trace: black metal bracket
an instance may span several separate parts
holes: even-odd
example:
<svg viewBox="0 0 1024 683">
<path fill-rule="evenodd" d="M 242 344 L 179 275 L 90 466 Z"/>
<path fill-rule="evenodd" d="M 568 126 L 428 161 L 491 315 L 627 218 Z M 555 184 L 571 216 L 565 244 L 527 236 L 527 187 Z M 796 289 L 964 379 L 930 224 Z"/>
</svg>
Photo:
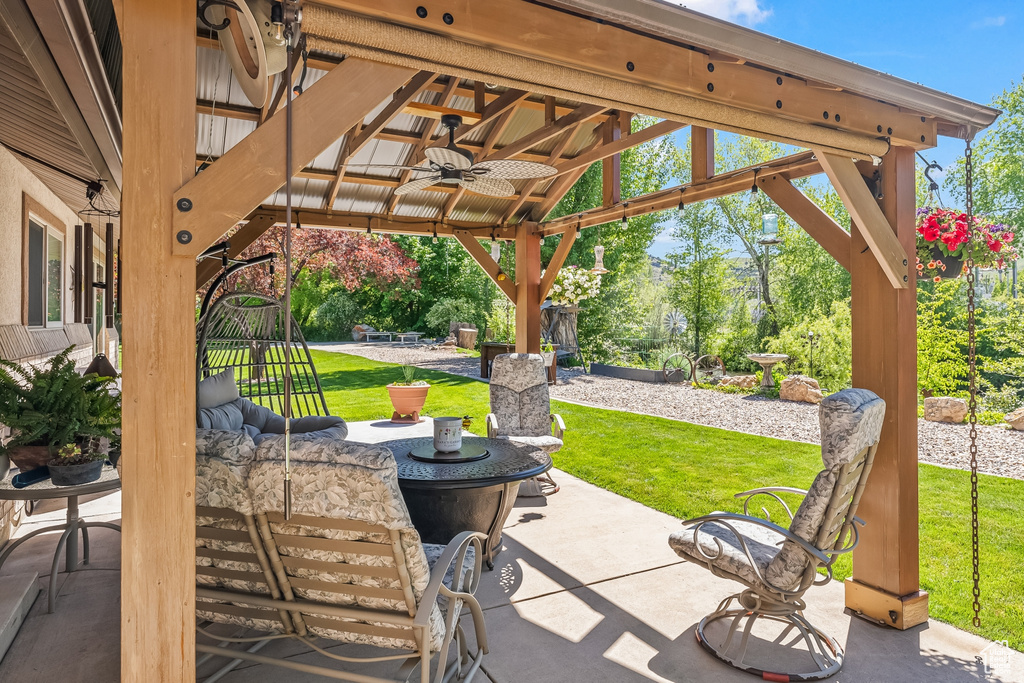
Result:
<svg viewBox="0 0 1024 683">
<path fill-rule="evenodd" d="M 221 24 L 214 24 L 206 17 L 206 13 L 210 6 L 215 5 L 228 7 L 237 11 L 241 11 L 239 7 L 233 0 L 197 0 L 197 16 L 209 29 L 216 31 L 220 31 L 226 29 L 230 24 L 230 19 L 226 17 Z"/>
</svg>

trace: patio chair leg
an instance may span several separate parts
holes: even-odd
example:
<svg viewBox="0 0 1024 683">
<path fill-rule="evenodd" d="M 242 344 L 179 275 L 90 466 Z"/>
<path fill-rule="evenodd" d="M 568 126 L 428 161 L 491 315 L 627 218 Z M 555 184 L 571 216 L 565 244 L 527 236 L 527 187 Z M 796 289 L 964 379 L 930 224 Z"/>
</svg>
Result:
<svg viewBox="0 0 1024 683">
<path fill-rule="evenodd" d="M 81 521 L 79 526 L 81 527 L 82 538 L 83 558 L 82 565 L 88 565 L 90 560 L 90 548 L 88 531 L 87 526 L 84 521 Z"/>
<path fill-rule="evenodd" d="M 802 605 L 770 601 L 752 591 L 748 590 L 724 600 L 715 612 L 703 618 L 697 626 L 695 635 L 702 647 L 722 661 L 740 670 L 771 680 L 806 681 L 821 680 L 837 674 L 843 666 L 844 654 L 838 642 L 812 625 L 800 612 Z M 795 641 L 806 643 L 807 651 L 795 650 L 800 656 L 809 656 L 817 670 L 789 671 L 769 671 L 746 661 L 748 643 L 756 625 L 767 621 L 777 622 L 784 626 L 782 634 L 773 640 L 772 644 L 788 649 L 789 645 L 783 642 L 789 632 L 795 629 L 799 635 Z M 731 621 L 726 636 L 713 642 L 707 637 L 706 630 L 711 623 L 727 619 Z M 733 642 L 742 624 L 742 633 L 737 644 Z M 739 604 L 738 608 L 729 609 L 731 602 L 735 599 Z"/>
<path fill-rule="evenodd" d="M 233 659 L 220 669 L 210 676 L 203 680 L 203 683 L 214 683 L 222 678 L 244 661 L 243 659 Z M 252 647 L 248 648 L 247 652 L 252 653 L 257 652 L 270 642 L 270 639 L 265 639 L 255 643 Z"/>
</svg>

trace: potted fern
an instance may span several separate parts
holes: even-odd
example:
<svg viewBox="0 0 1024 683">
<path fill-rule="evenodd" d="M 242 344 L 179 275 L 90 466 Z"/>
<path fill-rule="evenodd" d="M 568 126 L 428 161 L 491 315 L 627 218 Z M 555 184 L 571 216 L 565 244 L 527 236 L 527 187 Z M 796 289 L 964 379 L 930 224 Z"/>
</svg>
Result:
<svg viewBox="0 0 1024 683">
<path fill-rule="evenodd" d="M 76 465 L 86 461 L 98 461 L 101 467 L 111 439 L 116 439 L 116 431 L 120 426 L 120 394 L 111 390 L 115 380 L 93 374 L 79 375 L 69 357 L 72 348 L 68 348 L 40 368 L 25 368 L 18 364 L 0 359 L 0 422 L 11 429 L 12 437 L 2 450 L 19 469 L 27 471 L 46 465 L 58 468 L 69 464 Z"/>
<path fill-rule="evenodd" d="M 402 365 L 403 381 L 394 382 L 386 386 L 394 411 L 391 422 L 396 423 L 416 423 L 420 421 L 420 413 L 423 408 L 430 386 L 427 382 L 420 380 L 415 380 L 416 367 L 410 364 Z"/>
</svg>

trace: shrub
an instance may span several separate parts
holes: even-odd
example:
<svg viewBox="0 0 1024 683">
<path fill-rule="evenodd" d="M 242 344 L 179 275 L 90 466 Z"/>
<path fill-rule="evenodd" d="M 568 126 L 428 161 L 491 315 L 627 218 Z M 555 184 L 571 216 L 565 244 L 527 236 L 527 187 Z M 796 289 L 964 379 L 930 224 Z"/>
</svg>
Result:
<svg viewBox="0 0 1024 683">
<path fill-rule="evenodd" d="M 494 333 L 494 341 L 511 344 L 515 342 L 515 306 L 502 294 L 493 300 L 491 311 L 486 317 L 487 325 Z"/>
<path fill-rule="evenodd" d="M 311 339 L 327 341 L 349 340 L 353 326 L 358 322 L 360 311 L 358 306 L 349 294 L 340 291 L 332 294 L 321 304 L 317 307 L 310 319 L 307 336 Z"/>
<path fill-rule="evenodd" d="M 838 301 L 833 303 L 830 315 L 823 318 L 805 319 L 792 326 L 782 329 L 778 337 L 768 340 L 767 347 L 770 352 L 787 354 L 790 358 L 787 364 L 788 368 L 814 377 L 825 391 L 830 393 L 850 386 L 852 357 L 851 315 L 848 301 Z M 810 344 L 804 337 L 809 332 L 814 332 L 813 363 Z"/>
<path fill-rule="evenodd" d="M 429 332 L 438 335 L 447 335 L 451 322 L 475 322 L 478 316 L 476 307 L 472 301 L 464 298 L 444 298 L 439 300 L 431 306 L 424 319 Z"/>
</svg>

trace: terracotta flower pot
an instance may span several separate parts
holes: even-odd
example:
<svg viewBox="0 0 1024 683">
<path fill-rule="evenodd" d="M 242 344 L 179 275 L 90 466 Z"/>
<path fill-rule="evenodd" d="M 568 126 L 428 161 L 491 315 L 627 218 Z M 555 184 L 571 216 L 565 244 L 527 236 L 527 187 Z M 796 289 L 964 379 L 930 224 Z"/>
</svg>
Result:
<svg viewBox="0 0 1024 683">
<path fill-rule="evenodd" d="M 429 388 L 428 384 L 413 386 L 400 386 L 392 384 L 386 387 L 395 412 L 390 422 L 401 423 L 416 423 L 420 421 L 420 413 L 423 409 Z"/>
<path fill-rule="evenodd" d="M 12 463 L 22 472 L 27 472 L 46 465 L 53 457 L 48 446 L 19 446 L 8 449 L 7 453 Z"/>
</svg>

